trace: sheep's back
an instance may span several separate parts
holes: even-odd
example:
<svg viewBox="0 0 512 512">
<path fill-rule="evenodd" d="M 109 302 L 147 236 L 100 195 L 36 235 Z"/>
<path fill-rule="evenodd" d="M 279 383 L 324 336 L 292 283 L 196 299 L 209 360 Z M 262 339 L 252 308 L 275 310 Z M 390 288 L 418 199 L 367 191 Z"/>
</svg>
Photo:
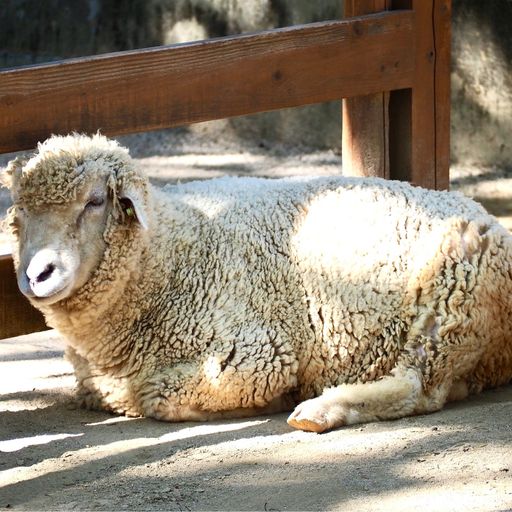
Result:
<svg viewBox="0 0 512 512">
<path fill-rule="evenodd" d="M 496 223 L 479 205 L 461 195 L 414 188 L 407 184 L 376 179 L 357 179 L 338 177 L 275 180 L 244 178 L 227 178 L 170 187 L 165 191 L 167 206 L 180 212 L 196 255 L 184 254 L 181 265 L 197 265 L 193 273 L 207 275 L 209 306 L 202 297 L 197 312 L 209 310 L 212 322 L 228 331 L 235 325 L 259 321 L 294 346 L 300 358 L 299 372 L 305 397 L 318 393 L 324 385 L 373 379 L 388 372 L 394 365 L 420 306 L 421 289 L 426 276 L 425 269 L 437 267 L 445 257 L 446 241 L 460 239 L 468 224 L 487 225 Z M 216 308 L 219 316 L 210 312 Z"/>
</svg>

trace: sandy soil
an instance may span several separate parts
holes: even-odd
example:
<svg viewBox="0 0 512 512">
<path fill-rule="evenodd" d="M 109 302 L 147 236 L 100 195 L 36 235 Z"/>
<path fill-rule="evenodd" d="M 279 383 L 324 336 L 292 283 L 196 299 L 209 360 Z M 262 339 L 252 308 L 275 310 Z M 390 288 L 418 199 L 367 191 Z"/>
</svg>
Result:
<svg viewBox="0 0 512 512">
<path fill-rule="evenodd" d="M 129 419 L 69 408 L 73 379 L 71 366 L 62 359 L 62 342 L 53 331 L 2 341 L 0 345 L 0 508 L 22 510 L 257 510 L 265 511 L 296 510 L 407 511 L 414 509 L 436 511 L 503 511 L 512 509 L 512 387 L 492 391 L 451 406 L 432 415 L 344 428 L 321 435 L 294 431 L 288 427 L 283 414 L 246 420 L 205 423 L 168 424 L 146 419 Z"/>
<path fill-rule="evenodd" d="M 291 510 L 409 511 L 418 507 L 434 511 L 512 511 L 512 386 L 482 394 L 432 415 L 344 428 L 322 435 L 294 431 L 286 425 L 286 414 L 227 422 L 168 424 L 146 419 L 129 419 L 71 408 L 74 381 L 70 365 L 62 357 L 63 342 L 55 332 L 49 332 L 0 341 L 0 509 L 29 510 L 254 510 L 270 511 Z M 156 183 L 229 174 L 276 176 L 295 174 L 332 174 L 340 171 L 340 157 L 332 152 L 306 152 L 260 146 L 249 148 L 204 143 L 178 136 L 173 147 L 148 139 L 124 138 Z M 465 191 L 485 204 L 507 227 L 512 228 L 512 173 L 498 169 L 453 168 L 452 188 Z M 8 205 L 5 193 L 0 196 L 0 210 Z"/>
</svg>

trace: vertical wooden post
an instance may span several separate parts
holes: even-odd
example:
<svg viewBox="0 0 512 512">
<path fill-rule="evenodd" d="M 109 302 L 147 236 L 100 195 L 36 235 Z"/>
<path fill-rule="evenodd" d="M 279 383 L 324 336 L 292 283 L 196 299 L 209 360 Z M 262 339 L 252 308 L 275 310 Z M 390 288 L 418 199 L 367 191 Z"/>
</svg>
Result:
<svg viewBox="0 0 512 512">
<path fill-rule="evenodd" d="M 436 188 L 441 189 L 449 189 L 450 149 L 451 85 L 451 0 L 436 0 L 434 5 L 433 14 L 434 41 L 435 47 L 434 87 L 435 93 L 435 118 Z"/>
<path fill-rule="evenodd" d="M 366 14 L 365 9 L 381 7 L 391 9 L 413 9 L 415 14 L 415 75 L 411 89 L 390 92 L 386 105 L 387 115 L 378 112 L 376 96 L 352 98 L 344 101 L 343 112 L 343 161 L 345 174 L 364 176 L 380 176 L 393 179 L 406 180 L 423 187 L 441 189 L 449 188 L 450 141 L 450 32 L 451 0 L 393 0 L 372 2 L 352 0 L 346 3 L 345 15 Z M 380 131 L 382 127 L 387 130 L 387 135 L 375 135 L 372 131 Z M 384 94 L 382 104 L 386 98 Z M 362 125 L 363 129 L 357 130 Z"/>
<path fill-rule="evenodd" d="M 342 114 L 342 147 L 343 171 L 345 175 L 358 176 L 373 176 L 389 178 L 388 119 L 388 106 L 389 96 L 387 92 L 343 99 Z M 349 17 L 370 14 L 388 9 L 389 0 L 344 0 L 344 16 Z"/>
<path fill-rule="evenodd" d="M 393 92 L 390 101 L 390 157 L 391 177 L 407 180 L 427 188 L 446 189 L 449 183 L 450 148 L 449 144 L 450 124 L 450 34 L 451 0 L 393 0 L 392 8 L 413 8 L 415 15 L 415 32 L 416 36 L 415 55 L 415 76 L 412 90 Z"/>
</svg>

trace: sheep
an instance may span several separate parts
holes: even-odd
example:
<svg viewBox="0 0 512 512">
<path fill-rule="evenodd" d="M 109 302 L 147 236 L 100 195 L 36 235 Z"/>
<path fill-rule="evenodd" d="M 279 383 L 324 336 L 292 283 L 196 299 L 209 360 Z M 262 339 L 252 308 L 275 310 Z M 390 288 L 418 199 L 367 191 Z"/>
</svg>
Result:
<svg viewBox="0 0 512 512">
<path fill-rule="evenodd" d="M 83 407 L 168 421 L 205 420 L 292 411 L 287 423 L 301 430 L 321 432 L 344 425 L 436 412 L 448 402 L 512 380 L 512 238 L 479 204 L 456 193 L 425 190 L 405 183 L 372 178 L 320 177 L 279 179 L 224 178 L 173 185 L 160 190 L 152 186 L 125 149 L 103 135 L 51 136 L 30 159 L 11 161 L 2 179 L 14 199 L 8 220 L 13 236 L 13 257 L 20 289 L 67 341 L 66 354 L 75 367 L 78 399 Z"/>
</svg>

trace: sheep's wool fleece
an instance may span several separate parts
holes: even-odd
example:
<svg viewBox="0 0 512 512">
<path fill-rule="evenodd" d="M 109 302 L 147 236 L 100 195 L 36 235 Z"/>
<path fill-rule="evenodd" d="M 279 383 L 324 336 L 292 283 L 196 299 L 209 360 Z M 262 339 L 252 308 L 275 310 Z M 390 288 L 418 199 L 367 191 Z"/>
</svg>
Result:
<svg viewBox="0 0 512 512">
<path fill-rule="evenodd" d="M 75 365 L 81 390 L 101 407 L 115 411 L 174 420 L 184 417 L 180 411 L 217 411 L 261 407 L 286 394 L 296 402 L 319 395 L 328 387 L 380 379 L 400 366 L 420 368 L 424 393 L 429 394 L 442 382 L 464 380 L 472 392 L 507 382 L 512 375 L 512 348 L 510 310 L 512 243 L 509 234 L 476 203 L 458 194 L 425 190 L 395 181 L 335 177 L 270 180 L 250 178 L 226 178 L 169 186 L 160 191 L 146 183 L 148 231 L 133 224 L 130 230 L 121 230 L 113 216 L 106 225 L 106 255 L 89 282 L 73 297 L 43 309 L 49 323 L 64 333 L 70 344 L 69 356 Z"/>
</svg>

